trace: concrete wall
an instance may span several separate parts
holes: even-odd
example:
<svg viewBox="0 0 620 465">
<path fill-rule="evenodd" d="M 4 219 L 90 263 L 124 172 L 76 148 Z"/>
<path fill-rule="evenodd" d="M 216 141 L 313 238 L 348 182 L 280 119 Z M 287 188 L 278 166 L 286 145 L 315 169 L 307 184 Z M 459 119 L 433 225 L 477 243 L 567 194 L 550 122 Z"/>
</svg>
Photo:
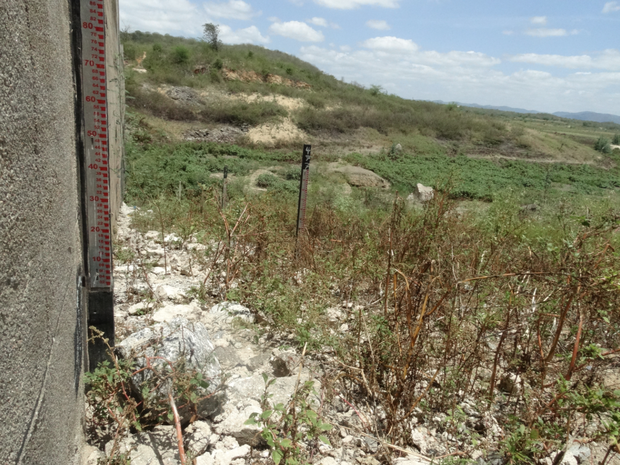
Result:
<svg viewBox="0 0 620 465">
<path fill-rule="evenodd" d="M 85 364 L 86 294 L 78 280 L 83 270 L 79 152 L 76 148 L 76 88 L 74 84 L 74 63 L 72 55 L 71 0 L 0 0 L 0 406 L 0 464 L 61 465 L 76 464 L 82 437 L 84 405 L 81 377 Z M 116 7 L 116 0 L 107 3 Z M 117 114 L 122 110 L 119 102 Z"/>
</svg>

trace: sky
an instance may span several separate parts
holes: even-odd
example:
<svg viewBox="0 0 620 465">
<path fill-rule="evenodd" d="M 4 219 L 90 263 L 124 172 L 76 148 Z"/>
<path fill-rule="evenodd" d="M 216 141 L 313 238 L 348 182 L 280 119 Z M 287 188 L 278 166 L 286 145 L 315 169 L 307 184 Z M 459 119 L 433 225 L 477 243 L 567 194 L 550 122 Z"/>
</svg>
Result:
<svg viewBox="0 0 620 465">
<path fill-rule="evenodd" d="M 230 44 L 250 43 L 292 54 L 347 82 L 356 82 L 365 86 L 379 85 L 388 93 L 412 99 L 513 107 L 547 112 L 566 111 L 570 112 L 591 111 L 620 115 L 620 1 L 591 0 L 252 0 L 120 0 L 120 20 L 122 28 L 188 37 L 201 38 L 203 23 L 220 24 L 222 42 Z"/>
</svg>

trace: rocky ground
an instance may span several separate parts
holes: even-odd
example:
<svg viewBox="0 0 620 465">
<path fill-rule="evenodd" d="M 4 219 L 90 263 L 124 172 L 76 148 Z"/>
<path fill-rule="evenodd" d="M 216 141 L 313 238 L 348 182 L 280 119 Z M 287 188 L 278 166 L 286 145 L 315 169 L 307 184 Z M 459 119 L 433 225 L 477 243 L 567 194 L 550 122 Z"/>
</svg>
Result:
<svg viewBox="0 0 620 465">
<path fill-rule="evenodd" d="M 313 407 L 333 428 L 328 433 L 330 445 L 308 440 L 305 446 L 312 463 L 324 465 L 377 465 L 386 461 L 388 447 L 398 457 L 392 463 L 406 465 L 438 463 L 463 457 L 482 465 L 504 465 L 505 459 L 486 450 L 473 451 L 470 444 L 467 454 L 458 452 L 458 442 L 446 432 L 427 424 L 412 428 L 411 436 L 416 449 L 401 450 L 364 433 L 369 412 L 332 392 L 332 401 L 326 402 L 320 385 L 333 364 L 328 355 L 307 357 L 291 347 L 293 336 L 278 336 L 260 330 L 250 309 L 234 303 L 220 301 L 222 293 L 217 287 L 207 289 L 207 297 L 197 294 L 210 272 L 209 261 L 205 259 L 205 251 L 217 244 L 205 245 L 190 237 L 184 240 L 174 235 L 163 237 L 157 230 L 142 234 L 131 227 L 131 217 L 139 211 L 123 204 L 119 222 L 115 279 L 115 316 L 117 332 L 117 351 L 121 357 L 134 358 L 137 366 L 144 366 L 147 355 L 172 360 L 190 352 L 190 363 L 221 388 L 207 403 L 199 405 L 197 418 L 181 414 L 184 425 L 183 442 L 195 465 L 253 464 L 272 463 L 269 449 L 261 438 L 259 426 L 244 424 L 253 413 L 261 413 L 261 397 L 265 391 L 264 374 L 276 380 L 269 388 L 272 404 L 287 402 L 299 386 L 311 379 L 317 392 L 309 397 Z M 130 456 L 132 465 L 180 465 L 176 429 L 172 424 L 158 426 L 151 430 L 128 435 L 119 442 L 117 450 Z M 599 463 L 606 450 L 603 445 L 575 443 L 570 446 L 561 463 L 573 465 Z M 481 414 L 465 402 L 462 407 L 472 425 L 480 424 L 490 439 L 502 435 L 502 428 L 492 416 Z M 91 437 L 83 463 L 89 465 L 103 464 L 114 448 L 114 441 L 101 442 L 101 438 Z M 347 331 L 347 311 L 341 307 L 328 310 L 336 331 Z M 545 460 L 545 465 L 556 465 L 556 451 Z"/>
</svg>

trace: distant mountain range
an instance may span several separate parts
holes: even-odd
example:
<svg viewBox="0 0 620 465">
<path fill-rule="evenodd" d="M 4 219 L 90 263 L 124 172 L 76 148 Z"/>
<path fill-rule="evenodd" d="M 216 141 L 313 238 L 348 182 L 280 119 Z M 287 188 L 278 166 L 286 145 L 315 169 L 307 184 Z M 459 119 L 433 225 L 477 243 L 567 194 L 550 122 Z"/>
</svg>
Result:
<svg viewBox="0 0 620 465">
<path fill-rule="evenodd" d="M 620 124 L 620 116 L 616 115 L 591 112 L 584 112 L 573 113 L 565 112 L 559 112 L 551 113 L 555 116 L 584 121 L 588 121 L 601 123 L 610 122 Z M 456 104 L 463 106 L 483 109 L 504 111 L 527 114 L 531 114 L 544 113 L 538 111 L 502 106 L 480 105 L 477 104 L 461 103 Z M 445 104 L 448 102 L 438 101 L 436 103 Z"/>
<path fill-rule="evenodd" d="M 553 115 L 564 118 L 568 118 L 586 121 L 599 122 L 599 123 L 612 122 L 620 125 L 620 116 L 608 114 L 603 114 L 592 112 L 566 113 L 568 112 L 557 112 Z"/>
</svg>

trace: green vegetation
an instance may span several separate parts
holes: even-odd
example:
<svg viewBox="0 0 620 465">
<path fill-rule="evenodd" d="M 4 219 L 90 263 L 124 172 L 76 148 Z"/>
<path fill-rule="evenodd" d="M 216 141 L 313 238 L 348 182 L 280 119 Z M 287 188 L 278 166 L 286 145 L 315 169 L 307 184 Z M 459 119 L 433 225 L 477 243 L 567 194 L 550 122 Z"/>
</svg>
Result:
<svg viewBox="0 0 620 465">
<path fill-rule="evenodd" d="M 609 140 L 606 138 L 601 136 L 597 141 L 595 145 L 595 150 L 599 151 L 606 154 L 611 153 L 612 149 Z"/>
<path fill-rule="evenodd" d="M 427 155 L 417 155 L 405 154 L 393 156 L 386 153 L 369 157 L 353 153 L 345 158 L 348 162 L 368 169 L 387 179 L 402 192 L 412 192 L 417 182 L 439 188 L 445 180 L 452 179 L 451 197 L 460 198 L 491 200 L 498 194 L 507 189 L 519 191 L 526 189 L 532 198 L 540 197 L 542 193 L 556 192 L 558 188 L 564 190 L 568 187 L 571 192 L 581 194 L 602 194 L 612 189 L 620 188 L 620 171 L 616 168 L 608 170 L 587 165 L 572 165 L 557 163 L 534 163 L 518 160 L 502 160 L 474 159 L 462 155 L 454 157 L 439 154 Z M 620 164 L 620 156 L 613 159 Z"/>
<path fill-rule="evenodd" d="M 265 391 L 261 399 L 262 413 L 253 413 L 245 424 L 262 426 L 262 437 L 270 448 L 273 461 L 277 465 L 281 463 L 288 465 L 306 465 L 311 463 L 311 459 L 305 451 L 305 444 L 310 444 L 315 447 L 320 443 L 331 445 L 325 433 L 333 429 L 331 425 L 323 422 L 320 416 L 316 411 L 318 405 L 310 399 L 311 395 L 318 397 L 313 381 L 307 381 L 301 386 L 297 386 L 293 395 L 286 406 L 281 403 L 274 405 L 270 400 L 269 387 L 275 383 L 276 379 L 269 379 L 267 374 L 263 374 L 265 385 Z"/>
</svg>

